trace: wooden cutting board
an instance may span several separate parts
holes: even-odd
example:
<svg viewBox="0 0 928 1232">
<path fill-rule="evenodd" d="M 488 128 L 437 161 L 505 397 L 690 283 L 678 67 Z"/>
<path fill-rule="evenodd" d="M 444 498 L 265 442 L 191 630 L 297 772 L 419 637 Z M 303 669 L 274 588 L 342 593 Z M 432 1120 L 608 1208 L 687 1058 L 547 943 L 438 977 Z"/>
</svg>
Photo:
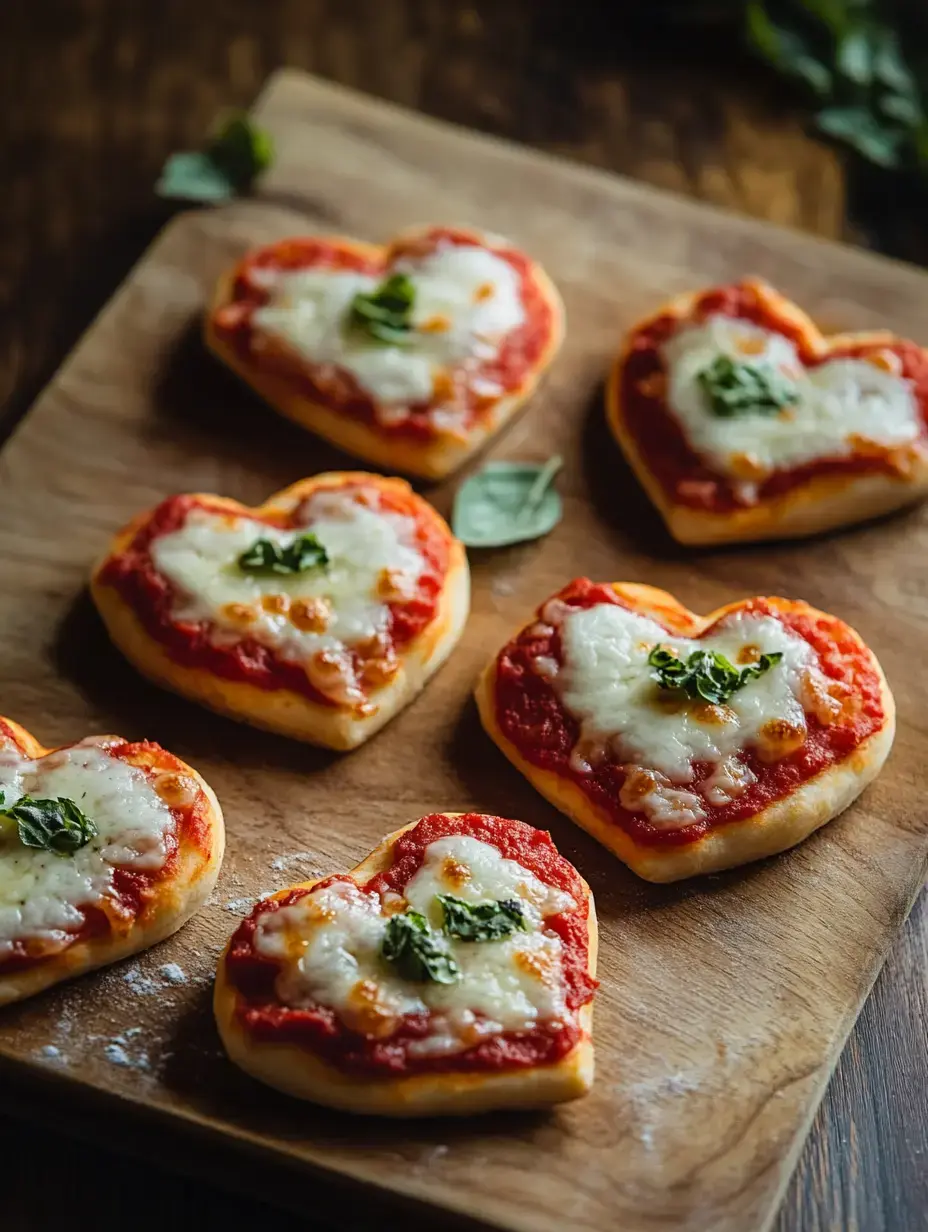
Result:
<svg viewBox="0 0 928 1232">
<path fill-rule="evenodd" d="M 768 276 L 832 328 L 890 327 L 919 337 L 928 319 L 928 278 L 902 266 L 687 203 L 622 181 L 440 125 L 291 72 L 275 77 L 256 108 L 280 152 L 260 200 L 181 216 L 168 227 L 101 315 L 0 455 L 0 587 L 2 708 L 50 745 L 102 730 L 158 740 L 197 766 L 215 787 L 226 810 L 230 850 L 213 901 L 180 935 L 144 956 L 5 1012 L 0 1020 L 2 1070 L 21 1083 L 53 1083 L 66 1106 L 161 1117 L 165 1128 L 193 1127 L 252 1153 L 245 1175 L 281 1160 L 305 1175 L 306 1204 L 325 1173 L 373 1205 L 393 1195 L 459 1215 L 480 1226 L 524 1230 L 740 1232 L 768 1226 L 840 1047 L 926 872 L 928 825 L 920 800 L 928 787 L 921 656 L 928 630 L 928 514 L 919 511 L 812 542 L 711 552 L 686 551 L 670 543 L 606 434 L 601 407 L 602 376 L 623 329 L 671 293 L 752 273 Z M 379 241 L 412 222 L 471 223 L 507 234 L 544 262 L 565 295 L 568 341 L 545 387 L 492 453 L 526 459 L 564 453 L 565 521 L 543 541 L 473 557 L 473 612 L 460 648 L 418 702 L 365 748 L 346 756 L 325 753 L 227 722 L 143 683 L 108 644 L 84 591 L 88 569 L 114 530 L 138 510 L 177 490 L 213 490 L 253 504 L 292 480 L 351 461 L 271 413 L 203 353 L 198 319 L 215 276 L 248 246 L 299 231 L 343 231 Z M 548 1115 L 504 1115 L 463 1123 L 382 1124 L 314 1109 L 257 1087 L 223 1060 L 211 1022 L 210 985 L 217 952 L 258 893 L 355 863 L 383 834 L 432 809 L 491 810 L 544 826 L 593 886 L 602 927 L 601 986 L 596 1005 L 597 1083 L 589 1098 Z M 645 884 L 544 803 L 482 736 L 469 693 L 485 658 L 540 599 L 576 574 L 665 586 L 698 611 L 756 592 L 800 596 L 849 620 L 877 650 L 898 696 L 900 725 L 895 751 L 881 778 L 846 815 L 790 854 L 743 871 L 667 888 Z M 449 511 L 454 482 L 427 491 L 440 510 Z"/>
</svg>

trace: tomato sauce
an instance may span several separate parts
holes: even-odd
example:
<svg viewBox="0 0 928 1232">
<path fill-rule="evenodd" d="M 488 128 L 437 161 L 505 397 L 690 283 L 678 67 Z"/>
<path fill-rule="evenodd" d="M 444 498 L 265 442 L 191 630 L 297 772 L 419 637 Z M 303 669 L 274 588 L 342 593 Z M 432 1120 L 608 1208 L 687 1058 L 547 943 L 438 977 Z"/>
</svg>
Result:
<svg viewBox="0 0 928 1232">
<path fill-rule="evenodd" d="M 429 415 L 439 404 L 435 399 L 407 407 L 409 414 L 387 424 L 377 416 L 375 401 L 348 372 L 339 370 L 336 381 L 277 342 L 268 345 L 253 325 L 253 312 L 268 302 L 270 294 L 263 271 L 284 272 L 312 269 L 350 270 L 377 277 L 388 273 L 391 266 L 402 258 L 421 259 L 444 245 L 475 247 L 474 238 L 465 231 L 441 227 L 391 246 L 382 257 L 371 256 L 369 248 L 352 248 L 348 241 L 307 238 L 286 240 L 261 249 L 247 256 L 238 268 L 228 301 L 213 312 L 212 325 L 217 335 L 245 364 L 273 373 L 287 382 L 300 397 L 328 406 L 362 422 L 391 438 L 402 436 L 427 441 L 439 433 Z M 554 314 L 533 273 L 531 259 L 514 248 L 494 247 L 492 253 L 512 266 L 519 277 L 524 320 L 504 338 L 496 354 L 468 367 L 467 379 L 455 405 L 461 406 L 465 433 L 494 408 L 501 398 L 516 392 L 543 357 L 555 329 Z M 476 392 L 485 382 L 499 387 L 500 392 L 487 397 Z"/>
<path fill-rule="evenodd" d="M 244 1028 L 256 1039 L 266 1042 L 290 1042 L 306 1048 L 346 1073 L 375 1078 L 401 1077 L 424 1072 L 482 1072 L 554 1064 L 568 1054 L 582 1038 L 577 1011 L 591 1000 L 598 983 L 589 975 L 588 904 L 579 874 L 555 849 L 549 835 L 525 824 L 484 815 L 470 814 L 455 818 L 440 813 L 428 816 L 400 838 L 393 850 L 393 864 L 361 887 L 382 895 L 388 890 L 401 893 L 423 862 L 426 847 L 448 834 L 466 834 L 496 846 L 506 858 L 516 860 L 540 879 L 572 895 L 580 907 L 547 917 L 544 924 L 560 936 L 568 1018 L 565 1022 L 539 1024 L 529 1031 L 504 1033 L 461 1052 L 444 1056 L 422 1057 L 409 1054 L 409 1045 L 431 1033 L 429 1013 L 407 1014 L 398 1030 L 386 1040 L 376 1040 L 345 1028 L 332 1008 L 320 1005 L 297 1008 L 282 1005 L 275 991 L 281 964 L 258 953 L 253 942 L 260 917 L 297 901 L 312 891 L 298 888 L 281 898 L 259 903 L 233 936 L 226 959 L 227 979 L 238 994 L 236 1011 Z M 338 874 L 316 884 L 318 888 L 349 877 Z"/>
<path fill-rule="evenodd" d="M 114 587 L 139 618 L 148 633 L 165 647 L 172 659 L 185 666 L 207 670 L 226 679 L 248 683 L 265 690 L 290 689 L 321 705 L 340 705 L 312 685 L 303 664 L 285 659 L 252 637 L 242 636 L 236 643 L 217 645 L 212 640 L 213 625 L 208 621 L 176 621 L 172 614 L 177 594 L 168 579 L 158 572 L 151 557 L 151 543 L 158 537 L 180 529 L 194 508 L 229 515 L 228 507 L 204 497 L 186 495 L 169 498 L 155 509 L 125 550 L 109 558 L 100 574 L 100 582 Z M 415 523 L 415 547 L 423 559 L 423 569 L 413 592 L 401 601 L 388 603 L 391 619 L 387 633 L 398 651 L 416 638 L 436 616 L 450 557 L 449 533 L 416 495 L 376 486 L 380 509 L 410 517 Z M 270 525 L 286 528 L 310 528 L 299 505 L 289 515 L 263 515 L 243 508 L 241 516 Z M 317 485 L 315 492 L 336 490 L 362 494 L 374 485 L 339 483 Z M 350 652 L 355 669 L 360 673 L 366 660 L 359 647 Z"/>
<path fill-rule="evenodd" d="M 880 681 L 870 658 L 840 619 L 814 616 L 768 599 L 753 599 L 744 605 L 744 611 L 772 615 L 814 647 L 823 674 L 852 686 L 861 706 L 851 718 L 826 726 L 807 713 L 808 736 L 800 749 L 772 764 L 763 763 L 750 749 L 739 756 L 757 778 L 738 798 L 725 806 L 714 806 L 702 799 L 708 817 L 678 830 L 657 829 L 641 814 L 629 812 L 620 803 L 620 792 L 626 776 L 621 762 L 607 761 L 585 774 L 570 765 L 570 755 L 580 735 L 580 723 L 564 708 L 553 685 L 533 668 L 534 659 L 542 655 L 563 664 L 564 656 L 559 629 L 542 623 L 541 615 L 502 650 L 497 661 L 496 720 L 503 733 L 529 763 L 573 781 L 607 816 L 636 842 L 655 847 L 679 847 L 697 841 L 714 828 L 750 817 L 835 763 L 843 759 L 884 724 Z M 609 586 L 577 578 L 556 596 L 574 610 L 608 603 L 631 609 Z M 696 783 L 711 771 L 708 764 L 694 763 Z"/>
<path fill-rule="evenodd" d="M 176 872 L 181 844 L 209 856 L 211 849 L 208 815 L 210 806 L 206 794 L 200 790 L 190 806 L 169 807 L 176 826 L 165 835 L 167 858 L 158 870 L 142 871 L 113 865 L 112 892 L 98 903 L 81 904 L 78 909 L 83 918 L 79 926 L 50 940 L 43 938 L 18 938 L 13 941 L 11 950 L 0 958 L 0 974 L 9 974 L 28 969 L 62 953 L 78 943 L 126 931 L 139 919 L 144 917 L 149 904 L 156 898 L 159 884 L 171 879 Z M 106 745 L 108 755 L 133 765 L 151 780 L 157 773 L 174 772 L 190 777 L 183 763 L 154 742 L 120 742 Z M 0 721 L 0 736 L 4 736 L 32 760 L 10 728 Z"/>
<path fill-rule="evenodd" d="M 704 292 L 685 320 L 668 312 L 649 320 L 634 333 L 621 371 L 619 394 L 622 414 L 651 472 L 675 502 L 710 512 L 731 512 L 752 503 L 732 480 L 715 472 L 690 445 L 683 427 L 666 402 L 663 389 L 667 372 L 661 352 L 664 344 L 683 326 L 700 323 L 714 315 L 733 317 L 782 334 L 795 344 L 799 358 L 809 368 L 837 358 L 864 358 L 882 350 L 894 353 L 901 361 L 901 375 L 913 383 L 915 395 L 921 409 L 924 431 L 928 436 L 928 352 L 910 341 L 898 340 L 877 346 L 851 343 L 822 355 L 812 353 L 806 333 L 794 323 L 780 317 L 751 284 L 736 284 Z M 757 487 L 757 501 L 775 498 L 822 474 L 838 476 L 879 472 L 897 474 L 900 469 L 891 452 L 869 454 L 859 453 L 844 457 L 820 458 L 800 466 L 772 471 Z"/>
</svg>

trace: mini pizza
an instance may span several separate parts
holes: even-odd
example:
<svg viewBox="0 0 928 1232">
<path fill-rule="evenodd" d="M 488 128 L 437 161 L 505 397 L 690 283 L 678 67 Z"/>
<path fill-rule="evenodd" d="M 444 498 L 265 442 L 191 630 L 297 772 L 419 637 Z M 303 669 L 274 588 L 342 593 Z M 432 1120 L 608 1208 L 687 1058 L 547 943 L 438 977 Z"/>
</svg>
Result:
<svg viewBox="0 0 928 1232">
<path fill-rule="evenodd" d="M 596 914 L 588 885 L 554 847 L 549 835 L 521 822 L 482 814 L 433 814 L 390 835 L 354 870 L 284 890 L 262 901 L 236 931 L 219 962 L 214 1005 L 221 1038 L 231 1059 L 254 1077 L 287 1093 L 338 1109 L 389 1116 L 468 1114 L 502 1108 L 536 1108 L 575 1098 L 589 1090 L 593 1075 L 591 1024 L 597 941 Z"/>
<path fill-rule="evenodd" d="M 175 933 L 204 903 L 215 884 L 223 858 L 224 834 L 222 812 L 213 791 L 191 767 L 153 742 L 130 743 L 116 736 L 91 737 L 57 749 L 46 749 L 18 724 L 0 717 L 0 1005 L 23 999 L 58 983 L 143 950 Z"/>
<path fill-rule="evenodd" d="M 410 702 L 449 655 L 462 631 L 469 609 L 469 576 L 465 552 L 440 516 L 402 480 L 339 471 L 302 480 L 253 510 L 233 500 L 205 494 L 175 496 L 134 520 L 118 535 L 92 577 L 91 592 L 113 641 L 144 676 L 229 716 L 300 739 L 341 750 L 357 747 Z"/>
<path fill-rule="evenodd" d="M 578 578 L 546 602 L 490 664 L 478 685 L 477 698 L 483 725 L 502 751 L 543 795 L 645 879 L 661 883 L 728 868 L 784 851 L 843 811 L 876 776 L 888 754 L 894 735 L 894 702 L 876 657 L 847 624 L 800 601 L 757 597 L 728 605 L 702 618 L 664 591 L 632 583 L 598 584 Z"/>
<path fill-rule="evenodd" d="M 607 398 L 609 424 L 627 458 L 676 540 L 699 544 L 804 536 L 866 519 L 904 506 L 928 492 L 928 350 L 885 331 L 825 337 L 800 309 L 763 282 L 749 281 L 676 298 L 632 331 L 611 375 Z"/>
<path fill-rule="evenodd" d="M 454 470 L 504 424 L 529 397 L 562 343 L 563 311 L 557 290 L 537 263 L 504 240 L 455 227 L 432 227 L 404 233 L 384 248 L 339 236 L 286 239 L 251 252 L 221 280 L 205 325 L 206 345 L 276 410 L 342 448 L 384 469 L 435 479 Z"/>
</svg>

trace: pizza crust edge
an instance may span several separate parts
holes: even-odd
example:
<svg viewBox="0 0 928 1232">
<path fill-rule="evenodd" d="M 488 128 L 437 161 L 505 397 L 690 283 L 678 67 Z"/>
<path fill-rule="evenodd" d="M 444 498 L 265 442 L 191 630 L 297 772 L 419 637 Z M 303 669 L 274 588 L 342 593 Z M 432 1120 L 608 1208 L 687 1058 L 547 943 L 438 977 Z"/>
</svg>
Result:
<svg viewBox="0 0 928 1232">
<path fill-rule="evenodd" d="M 198 772 L 178 758 L 182 773 L 195 780 L 209 802 L 205 820 L 210 838 L 210 850 L 207 856 L 188 844 L 182 844 L 177 868 L 171 877 L 158 885 L 154 895 L 145 909 L 144 918 L 135 920 L 126 932 L 102 938 L 93 937 L 73 944 L 64 951 L 21 971 L 4 975 L 0 965 L 0 1007 L 22 1000 L 62 982 L 112 964 L 149 948 L 173 935 L 204 905 L 216 884 L 221 868 L 225 845 L 225 834 L 222 810 L 214 791 Z M 3 721 L 12 728 L 32 758 L 55 752 L 56 748 L 45 748 L 23 726 L 5 717 Z"/>
<path fill-rule="evenodd" d="M 260 365 L 244 361 L 218 335 L 214 327 L 214 315 L 231 300 L 231 292 L 240 263 L 221 276 L 204 321 L 204 345 L 278 413 L 340 448 L 376 466 L 425 479 L 439 480 L 457 469 L 510 421 L 529 399 L 561 347 L 565 330 L 565 314 L 560 294 L 545 271 L 537 262 L 530 261 L 532 278 L 553 314 L 552 334 L 540 358 L 525 375 L 519 386 L 495 403 L 492 409 L 469 431 L 465 441 L 448 435 L 423 443 L 402 434 L 379 429 L 296 392 L 283 376 L 263 371 Z M 390 244 L 380 247 L 346 237 L 328 237 L 367 255 L 380 255 L 398 241 L 414 238 L 420 229 L 403 232 Z M 487 238 L 474 231 L 473 238 L 483 245 Z"/>
<path fill-rule="evenodd" d="M 225 963 L 231 938 L 219 959 L 214 996 L 214 1011 L 220 1037 L 230 1059 L 250 1076 L 289 1095 L 342 1111 L 390 1117 L 445 1116 L 469 1115 L 495 1110 L 538 1109 L 586 1095 L 593 1082 L 592 1001 L 578 1010 L 582 1036 L 577 1045 L 559 1063 L 504 1072 L 486 1071 L 475 1073 L 433 1072 L 397 1078 L 375 1079 L 346 1074 L 297 1045 L 253 1041 L 239 1023 L 236 1012 L 237 994 L 226 978 Z M 390 834 L 348 875 L 361 885 L 391 865 L 392 850 L 400 836 L 417 825 L 418 820 Z M 595 977 L 598 939 L 595 907 L 589 885 L 581 878 L 589 908 L 588 925 L 588 972 Z M 272 897 L 282 897 L 295 888 L 312 887 L 314 880 L 276 892 Z"/>
<path fill-rule="evenodd" d="M 850 631 L 867 652 L 879 677 L 885 718 L 883 725 L 845 758 L 818 773 L 785 798 L 776 801 L 749 818 L 709 830 L 704 837 L 684 847 L 661 848 L 638 842 L 620 827 L 567 776 L 537 767 L 526 759 L 501 730 L 496 720 L 496 654 L 483 671 L 474 693 L 482 725 L 499 749 L 545 799 L 596 839 L 643 879 L 657 883 L 667 883 L 703 874 L 719 872 L 775 855 L 797 845 L 847 808 L 878 775 L 892 747 L 895 731 L 895 702 L 877 658 L 854 630 Z M 648 586 L 615 582 L 614 588 L 644 613 L 652 612 L 664 621 L 677 608 L 677 630 L 693 637 L 739 603 L 729 604 L 702 618 L 691 612 L 667 592 Z M 802 603 L 804 610 L 827 616 Z"/>
</svg>

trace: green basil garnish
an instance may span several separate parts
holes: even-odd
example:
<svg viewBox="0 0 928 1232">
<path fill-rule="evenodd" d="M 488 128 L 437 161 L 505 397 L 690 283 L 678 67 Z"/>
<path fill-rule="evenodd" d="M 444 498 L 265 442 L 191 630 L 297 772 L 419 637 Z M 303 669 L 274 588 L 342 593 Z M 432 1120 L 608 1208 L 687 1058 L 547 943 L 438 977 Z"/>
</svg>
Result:
<svg viewBox="0 0 928 1232">
<path fill-rule="evenodd" d="M 259 539 L 237 559 L 239 568 L 246 572 L 263 573 L 294 574 L 318 568 L 325 569 L 329 563 L 327 551 L 314 534 L 308 533 L 298 537 L 288 545 L 282 545 L 268 539 Z"/>
<path fill-rule="evenodd" d="M 430 927 L 426 917 L 412 909 L 404 913 L 391 916 L 387 923 L 381 949 L 382 957 L 392 964 L 402 978 L 412 981 L 431 981 L 442 984 L 453 984 L 460 978 L 460 970 L 443 936 Z"/>
<path fill-rule="evenodd" d="M 797 387 L 769 365 L 757 365 L 733 360 L 727 356 L 719 355 L 709 366 L 698 373 L 697 379 L 706 396 L 710 411 L 714 416 L 730 418 L 748 414 L 775 414 L 799 401 Z"/>
<path fill-rule="evenodd" d="M 409 341 L 412 330 L 411 316 L 415 299 L 415 286 L 406 274 L 394 274 L 389 277 L 370 293 L 359 292 L 354 298 L 349 309 L 348 322 L 350 328 L 366 335 L 369 339 L 386 344 L 402 344 Z"/>
<path fill-rule="evenodd" d="M 662 688 L 682 691 L 692 699 L 701 699 L 714 704 L 725 704 L 734 692 L 750 681 L 763 675 L 782 659 L 782 652 L 763 653 L 757 662 L 739 670 L 720 652 L 701 650 L 692 652 L 685 663 L 658 644 L 648 655 L 648 664 L 655 669 L 654 676 Z"/>
<path fill-rule="evenodd" d="M 555 455 L 543 463 L 492 461 L 464 482 L 456 494 L 452 518 L 453 532 L 466 546 L 488 548 L 506 546 L 540 537 L 552 530 L 562 517 L 562 502 L 553 482 L 563 463 L 562 457 Z"/>
<path fill-rule="evenodd" d="M 271 164 L 275 154 L 270 134 L 255 124 L 245 113 L 235 113 L 227 118 L 202 150 L 177 152 L 169 156 L 164 165 L 155 191 L 162 197 L 207 202 L 225 201 L 248 190 L 257 176 Z"/>
<path fill-rule="evenodd" d="M 48 851 L 62 857 L 71 856 L 98 834 L 96 826 L 72 799 L 34 799 L 27 795 L 21 797 L 15 805 L 5 807 L 0 793 L 0 824 L 15 825 L 20 842 L 25 846 Z"/>
<path fill-rule="evenodd" d="M 517 900 L 500 900 L 486 903 L 472 904 L 447 894 L 439 894 L 438 899 L 444 914 L 444 932 L 461 940 L 482 942 L 500 939 L 509 935 L 517 929 L 526 930 L 522 905 Z"/>
</svg>

